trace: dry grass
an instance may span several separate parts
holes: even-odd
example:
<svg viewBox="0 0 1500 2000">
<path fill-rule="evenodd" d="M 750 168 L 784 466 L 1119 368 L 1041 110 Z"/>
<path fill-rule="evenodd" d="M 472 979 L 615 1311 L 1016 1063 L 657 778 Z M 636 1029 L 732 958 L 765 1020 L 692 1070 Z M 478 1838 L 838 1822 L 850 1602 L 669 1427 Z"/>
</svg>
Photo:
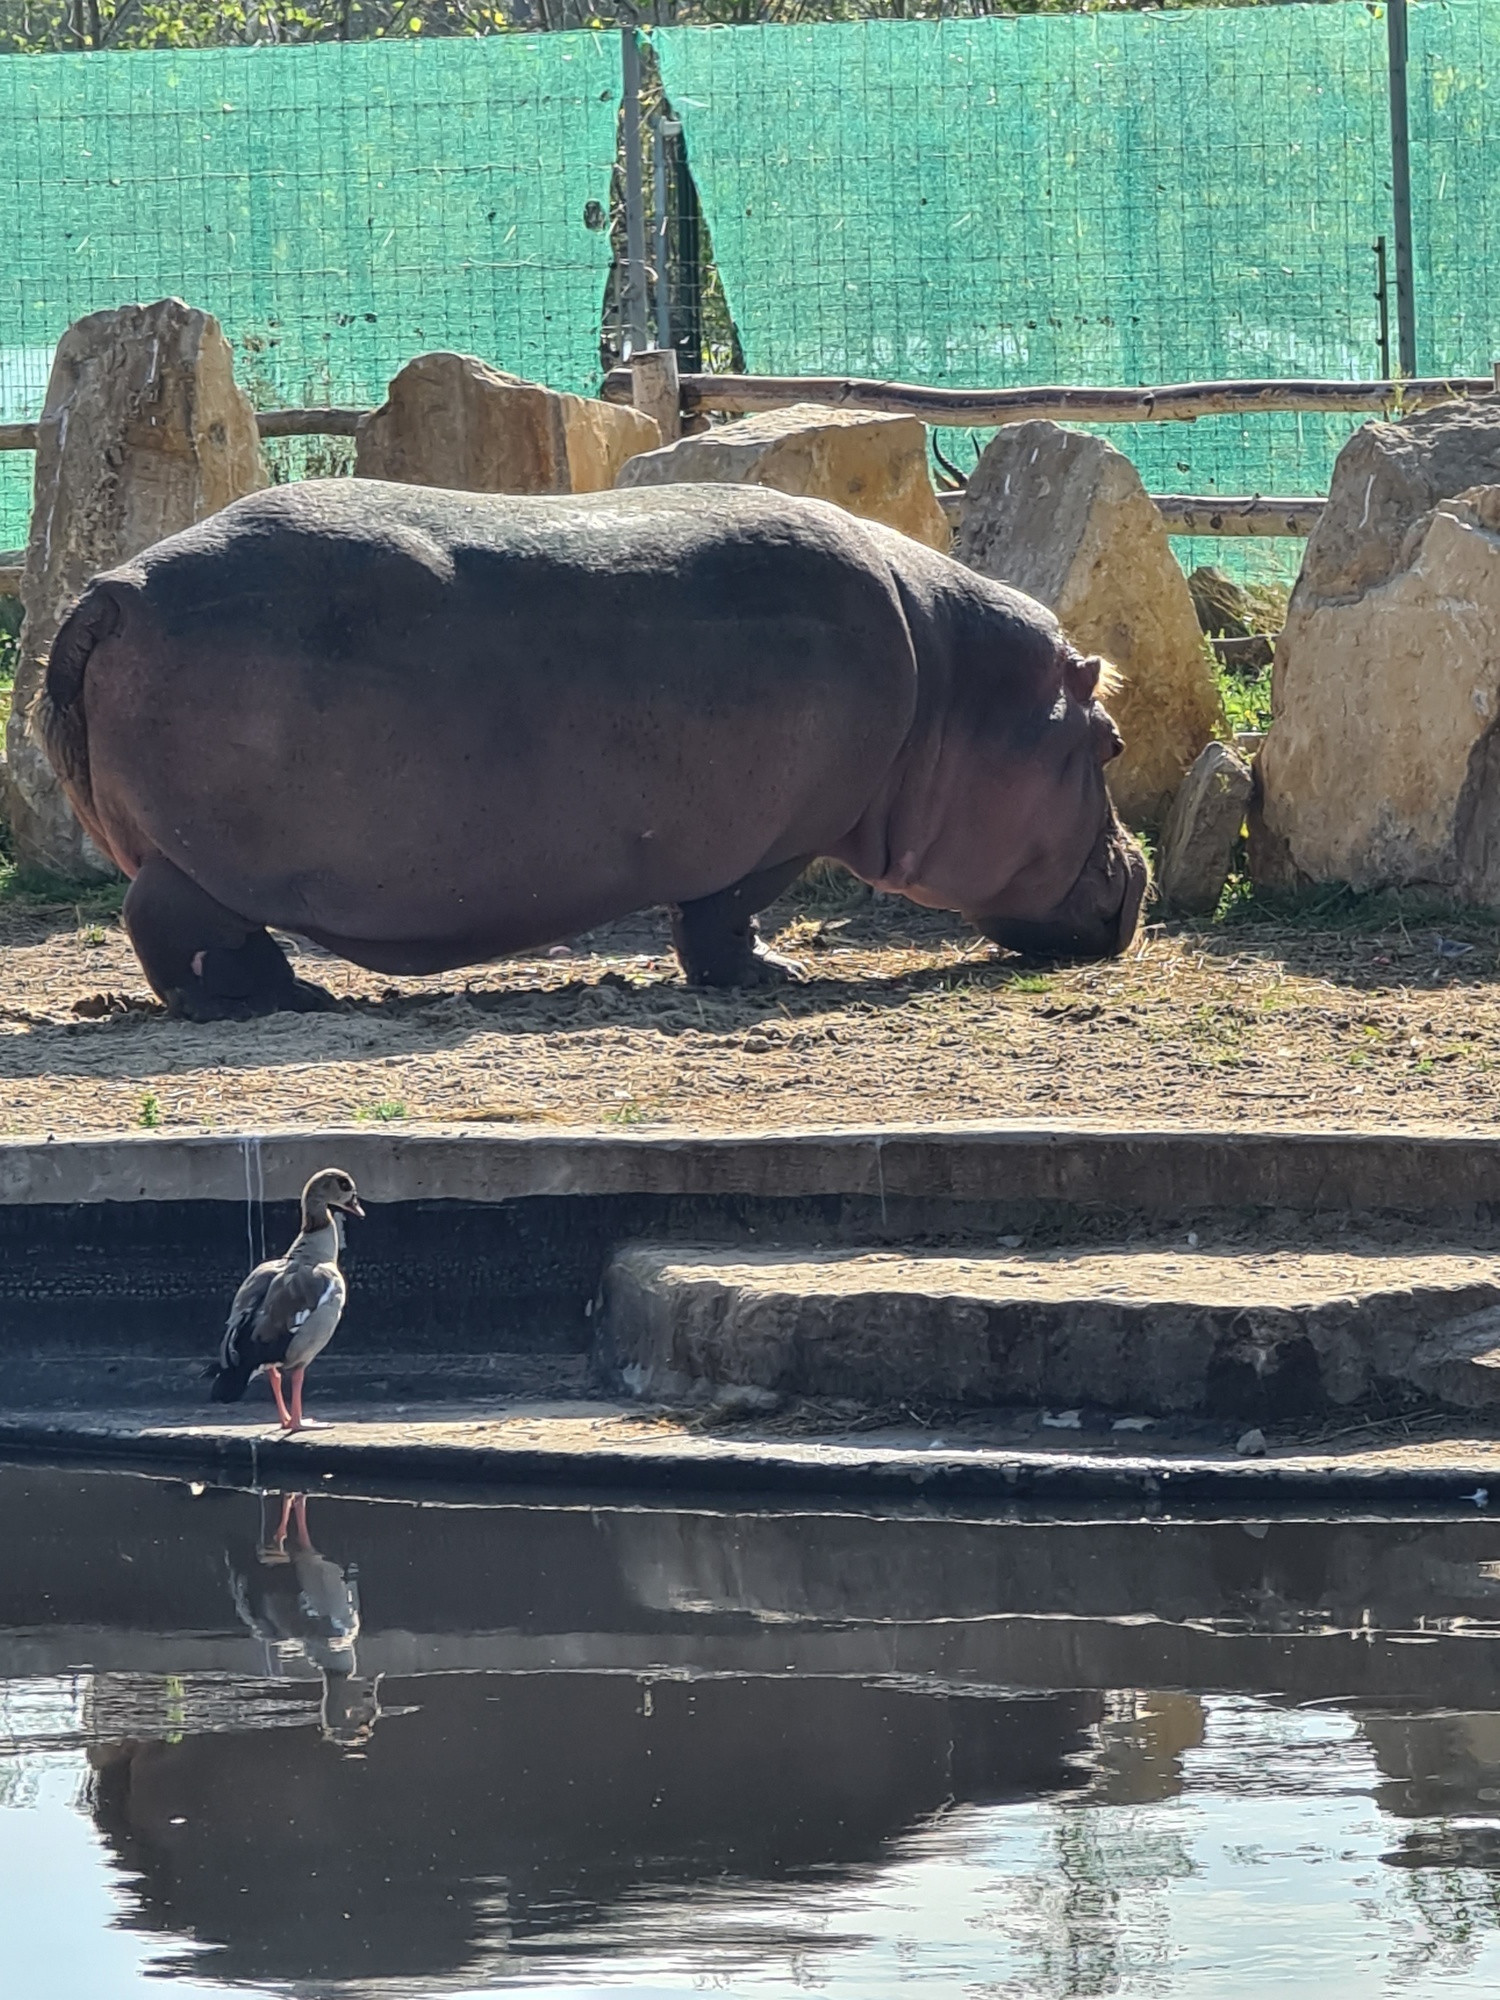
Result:
<svg viewBox="0 0 1500 2000">
<path fill-rule="evenodd" d="M 338 1014 L 202 1027 L 168 1022 L 150 1001 L 125 937 L 107 911 L 15 902 L 0 907 L 0 1128 L 11 1134 L 141 1128 L 148 1098 L 162 1131 L 361 1121 L 739 1127 L 1047 1117 L 1129 1123 L 1489 1125 L 1500 1079 L 1500 934 L 1491 922 L 1343 902 L 1290 919 L 1241 905 L 1228 924 L 1153 929 L 1124 961 L 1048 973 L 998 958 L 953 919 L 857 894 L 832 876 L 780 904 L 766 927 L 809 968 L 806 983 L 753 995 L 694 993 L 681 984 L 660 919 L 644 917 L 582 941 L 570 956 L 513 960 L 463 978 L 389 981 L 307 952 L 301 966 L 345 1000 Z"/>
</svg>

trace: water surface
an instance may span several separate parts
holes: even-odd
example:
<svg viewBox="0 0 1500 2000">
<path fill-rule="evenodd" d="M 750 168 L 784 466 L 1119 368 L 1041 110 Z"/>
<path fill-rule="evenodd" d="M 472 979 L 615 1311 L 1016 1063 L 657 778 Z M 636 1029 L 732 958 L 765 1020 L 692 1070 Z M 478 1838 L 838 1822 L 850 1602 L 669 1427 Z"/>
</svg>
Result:
<svg viewBox="0 0 1500 2000">
<path fill-rule="evenodd" d="M 209 1995 L 688 1994 L 1241 1996 L 1310 1992 L 1468 1995 L 1500 1990 L 1500 1531 L 1484 1520 L 1393 1524 L 1027 1524 L 935 1514 L 570 1504 L 424 1505 L 246 1492 L 129 1476 L 0 1467 L 0 1966 L 26 2000 Z"/>
</svg>

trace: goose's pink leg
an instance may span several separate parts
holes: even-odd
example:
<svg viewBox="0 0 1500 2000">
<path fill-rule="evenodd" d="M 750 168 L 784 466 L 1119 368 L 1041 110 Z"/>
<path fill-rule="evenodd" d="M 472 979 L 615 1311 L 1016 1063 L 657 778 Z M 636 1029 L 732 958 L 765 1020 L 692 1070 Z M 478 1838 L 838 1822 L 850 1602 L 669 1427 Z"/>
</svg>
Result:
<svg viewBox="0 0 1500 2000">
<path fill-rule="evenodd" d="M 304 1427 L 301 1403 L 303 1380 L 306 1368 L 297 1367 L 290 1371 L 291 1397 L 290 1430 L 297 1431 Z"/>
<path fill-rule="evenodd" d="M 296 1429 L 299 1420 L 294 1418 L 288 1410 L 282 1389 L 280 1367 L 273 1365 L 267 1367 L 265 1371 L 271 1385 L 282 1429 Z M 299 1396 L 300 1384 L 294 1375 L 294 1398 Z"/>
</svg>

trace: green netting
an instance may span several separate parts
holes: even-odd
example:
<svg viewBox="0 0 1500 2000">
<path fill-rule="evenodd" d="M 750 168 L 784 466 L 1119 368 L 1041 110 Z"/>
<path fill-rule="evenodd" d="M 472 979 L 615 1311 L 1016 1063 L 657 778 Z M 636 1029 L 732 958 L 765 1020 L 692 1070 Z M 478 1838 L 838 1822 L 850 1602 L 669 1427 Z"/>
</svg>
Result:
<svg viewBox="0 0 1500 2000">
<path fill-rule="evenodd" d="M 938 384 L 1129 383 L 1247 375 L 1369 376 L 1379 369 L 1373 240 L 1391 234 L 1385 26 L 1379 8 L 1337 4 L 1180 12 L 657 31 L 653 39 L 687 145 L 749 367 L 766 372 L 885 374 Z M 584 226 L 585 203 L 608 203 L 619 83 L 617 38 L 584 34 L 0 60 L 0 191 L 11 223 L 0 281 L 0 420 L 36 414 L 56 338 L 82 312 L 173 291 L 218 313 L 237 346 L 241 376 L 261 403 L 374 399 L 400 362 L 424 347 L 459 346 L 564 388 L 593 386 L 610 234 Z M 1500 349 L 1500 123 L 1489 110 L 1500 81 L 1500 0 L 1414 6 L 1411 73 L 1419 357 L 1423 370 L 1485 372 Z M 1353 419 L 1260 416 L 1110 429 L 1157 491 L 1320 492 Z M 30 460 L 0 454 L 0 547 L 23 537 Z"/>
<path fill-rule="evenodd" d="M 73 319 L 98 308 L 175 293 L 217 314 L 236 346 L 239 377 L 262 404 L 378 400 L 395 368 L 417 351 L 453 345 L 564 389 L 597 386 L 600 302 L 610 257 L 609 233 L 584 227 L 585 203 L 609 201 L 618 101 L 618 38 L 580 33 L 481 40 L 0 59 L 0 186 L 8 215 L 7 256 L 0 264 L 0 420 L 37 414 L 55 342 Z M 30 456 L 0 453 L 0 547 L 23 541 L 29 500 Z"/>
<path fill-rule="evenodd" d="M 660 32 L 654 39 L 714 234 L 714 250 L 751 370 L 889 376 L 942 385 L 1127 384 L 1245 376 L 1371 376 L 1380 372 L 1373 240 L 1390 226 L 1384 26 L 1364 6 L 1326 5 L 1183 12 Z M 1156 491 L 1325 492 L 1333 455 L 1351 428 L 1350 419 L 1274 416 L 1110 429 Z"/>
<path fill-rule="evenodd" d="M 1493 0 L 1451 0 L 1451 4 L 1420 6 L 1411 11 L 1409 87 L 1411 127 L 1418 361 L 1419 371 L 1487 373 L 1500 354 L 1500 6 Z"/>
</svg>

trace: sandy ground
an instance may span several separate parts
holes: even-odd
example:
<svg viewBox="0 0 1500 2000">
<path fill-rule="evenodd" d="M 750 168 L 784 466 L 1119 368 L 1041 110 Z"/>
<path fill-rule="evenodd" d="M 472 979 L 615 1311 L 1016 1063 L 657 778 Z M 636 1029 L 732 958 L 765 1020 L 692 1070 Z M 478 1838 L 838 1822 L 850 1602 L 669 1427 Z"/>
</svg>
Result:
<svg viewBox="0 0 1500 2000">
<path fill-rule="evenodd" d="M 740 996 L 684 988 L 660 916 L 650 915 L 580 941 L 570 950 L 435 979 L 391 981 L 302 949 L 298 967 L 341 997 L 339 1013 L 202 1027 L 168 1021 L 152 1001 L 118 922 L 63 908 L 0 904 L 0 1129 L 9 1135 L 131 1128 L 236 1129 L 373 1120 L 716 1128 L 1043 1117 L 1140 1124 L 1489 1126 L 1500 1081 L 1500 931 L 1395 920 L 1389 929 L 1356 933 L 1294 925 L 1153 926 L 1123 961 L 1044 974 L 997 955 L 955 920 L 868 895 L 842 905 L 827 885 L 779 904 L 764 929 L 808 968 L 804 983 Z"/>
</svg>

